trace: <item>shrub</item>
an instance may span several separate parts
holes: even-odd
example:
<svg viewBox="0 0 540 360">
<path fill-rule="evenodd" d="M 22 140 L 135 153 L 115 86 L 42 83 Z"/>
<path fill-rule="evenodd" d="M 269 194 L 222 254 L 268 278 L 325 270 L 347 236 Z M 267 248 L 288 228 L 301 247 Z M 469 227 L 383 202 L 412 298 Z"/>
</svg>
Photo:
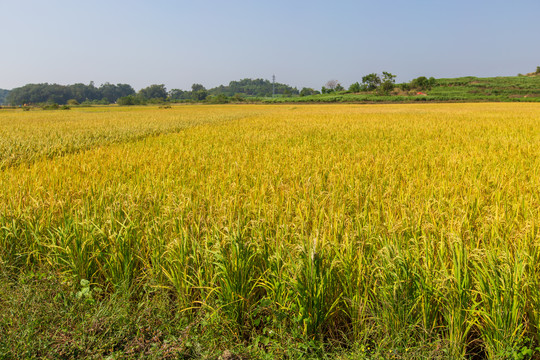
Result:
<svg viewBox="0 0 540 360">
<path fill-rule="evenodd" d="M 231 99 L 231 101 L 237 102 L 241 102 L 245 101 L 245 99 L 244 95 L 240 93 L 237 93 L 229 99 Z"/>
<path fill-rule="evenodd" d="M 354 82 L 356 83 L 351 84 L 348 90 L 349 92 L 356 93 L 361 91 L 361 87 L 359 83 L 358 82 Z"/>
<path fill-rule="evenodd" d="M 208 97 L 207 99 L 209 103 L 216 104 L 222 104 L 229 103 L 229 99 L 226 95 L 222 94 L 217 94 L 219 95 Z"/>
<path fill-rule="evenodd" d="M 50 103 L 52 104 L 47 104 L 43 106 L 42 107 L 43 110 L 57 110 L 61 107 L 56 103 Z"/>
<path fill-rule="evenodd" d="M 122 97 L 117 100 L 117 104 L 123 106 L 135 105 L 139 105 L 143 104 L 143 102 L 139 97 L 132 95 L 127 95 L 129 96 Z"/>
<path fill-rule="evenodd" d="M 401 83 L 403 84 L 399 84 L 398 87 L 399 88 L 404 91 L 409 91 L 411 88 L 410 84 L 406 83 Z"/>
</svg>

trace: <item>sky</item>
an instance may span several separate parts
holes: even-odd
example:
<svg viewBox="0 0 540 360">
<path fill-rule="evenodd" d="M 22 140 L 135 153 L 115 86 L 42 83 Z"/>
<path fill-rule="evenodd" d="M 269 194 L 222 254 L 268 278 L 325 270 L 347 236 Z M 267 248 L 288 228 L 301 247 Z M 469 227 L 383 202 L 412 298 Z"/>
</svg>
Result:
<svg viewBox="0 0 540 360">
<path fill-rule="evenodd" d="M 9 89 L 30 83 L 87 84 L 93 80 L 97 86 L 105 82 L 131 84 L 136 90 L 154 84 L 165 84 L 168 89 L 189 89 L 194 82 L 209 88 L 245 78 L 271 79 L 274 73 L 278 82 L 303 87 L 321 88 L 328 80 L 335 79 L 346 87 L 368 73 L 387 71 L 397 75 L 397 82 L 408 81 L 416 77 L 509 76 L 535 71 L 540 64 L 540 22 L 537 18 L 540 13 L 540 0 L 501 1 L 497 0 L 379 0 L 363 1 L 275 0 L 271 1 L 223 0 L 174 1 L 170 0 L 124 1 L 35 0 L 15 1 L 0 0 L 0 88 Z"/>
</svg>

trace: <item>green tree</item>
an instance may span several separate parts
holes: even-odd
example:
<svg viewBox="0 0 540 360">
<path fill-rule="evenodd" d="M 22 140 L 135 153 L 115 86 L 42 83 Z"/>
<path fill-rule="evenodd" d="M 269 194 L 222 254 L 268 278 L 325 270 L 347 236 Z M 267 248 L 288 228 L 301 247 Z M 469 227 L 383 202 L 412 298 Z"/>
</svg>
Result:
<svg viewBox="0 0 540 360">
<path fill-rule="evenodd" d="M 372 73 L 362 77 L 362 82 L 367 90 L 369 91 L 376 90 L 381 84 L 381 79 L 378 74 L 374 73 Z"/>
<path fill-rule="evenodd" d="M 170 100 L 174 101 L 187 100 L 191 99 L 191 92 L 178 89 L 172 89 L 171 91 L 170 89 L 168 96 Z"/>
<path fill-rule="evenodd" d="M 216 104 L 222 104 L 229 103 L 229 99 L 226 95 L 222 94 L 219 94 L 215 96 L 209 96 L 206 98 L 209 103 Z"/>
<path fill-rule="evenodd" d="M 143 103 L 142 99 L 138 96 L 134 95 L 129 95 L 117 99 L 117 104 L 120 105 L 124 106 L 131 105 L 139 105 Z"/>
<path fill-rule="evenodd" d="M 244 94 L 239 93 L 235 93 L 237 94 L 234 94 L 231 98 L 232 101 L 239 102 L 245 101 Z"/>
<path fill-rule="evenodd" d="M 411 81 L 410 86 L 411 88 L 421 90 L 425 90 L 429 88 L 429 81 L 426 76 L 421 76 L 417 78 L 416 78 Z"/>
<path fill-rule="evenodd" d="M 167 92 L 164 84 L 162 84 L 158 85 L 154 84 L 140 90 L 139 92 L 139 96 L 147 100 L 153 99 L 158 100 L 156 99 L 165 100 L 167 97 Z"/>
<path fill-rule="evenodd" d="M 203 85 L 199 84 L 195 84 L 197 83 L 191 85 L 193 86 L 191 87 L 193 92 L 204 90 L 206 90 L 206 89 Z"/>
<path fill-rule="evenodd" d="M 420 76 L 420 77 L 413 79 L 410 83 L 410 88 L 413 89 L 422 90 L 420 91 L 426 90 L 430 90 L 435 83 L 437 81 L 432 77 L 428 78 L 424 76 Z"/>
<path fill-rule="evenodd" d="M 10 91 L 9 90 L 1 89 L 0 90 L 0 105 L 2 105 L 6 103 L 7 102 L 6 100 L 8 95 Z"/>
<path fill-rule="evenodd" d="M 359 83 L 358 82 L 354 82 L 356 83 L 351 84 L 348 90 L 349 92 L 353 93 L 357 93 L 361 91 L 361 87 Z"/>
<path fill-rule="evenodd" d="M 288 91 L 293 95 L 299 94 L 298 88 L 297 89 L 285 84 L 279 83 L 272 84 L 269 80 L 261 79 L 244 79 L 237 81 L 231 81 L 228 86 L 221 85 L 212 89 L 208 90 L 208 94 L 213 95 L 224 94 L 230 98 L 236 94 L 241 94 L 247 96 L 268 97 L 272 96 L 273 91 L 273 87 L 275 87 L 275 94 L 283 94 Z"/>
<path fill-rule="evenodd" d="M 49 103 L 66 104 L 68 100 L 74 99 L 79 102 L 108 103 L 114 102 L 120 97 L 130 95 L 135 93 L 132 87 L 126 84 L 119 84 L 115 85 L 106 83 L 97 88 L 95 87 L 93 81 L 88 85 L 79 83 L 71 85 L 66 85 L 50 84 L 46 83 L 42 84 L 30 84 L 11 90 L 9 102 L 14 105 L 20 105 L 26 103 L 31 103 L 35 104 L 44 103 Z"/>
<path fill-rule="evenodd" d="M 203 85 L 199 84 L 193 84 L 192 87 L 191 95 L 193 100 L 198 101 L 202 101 L 206 99 L 208 95 L 208 93 L 206 89 Z"/>
<path fill-rule="evenodd" d="M 379 88 L 379 92 L 384 95 L 388 95 L 390 92 L 394 90 L 395 85 L 395 81 L 396 75 L 394 75 L 388 72 L 383 72 L 382 82 Z"/>
<path fill-rule="evenodd" d="M 96 99 L 98 95 L 98 89 L 91 83 L 87 85 L 81 83 L 77 83 L 69 86 L 71 92 L 72 98 L 76 100 L 80 103 L 86 101 Z"/>
<path fill-rule="evenodd" d="M 313 95 L 317 93 L 317 91 L 311 88 L 304 87 L 299 93 L 300 96 L 306 96 Z"/>
</svg>

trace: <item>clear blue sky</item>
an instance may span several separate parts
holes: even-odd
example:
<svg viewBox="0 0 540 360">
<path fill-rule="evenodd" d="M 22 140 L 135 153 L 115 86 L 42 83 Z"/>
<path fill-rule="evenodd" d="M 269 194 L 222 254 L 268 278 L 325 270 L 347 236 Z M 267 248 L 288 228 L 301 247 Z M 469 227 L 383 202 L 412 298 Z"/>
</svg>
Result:
<svg viewBox="0 0 540 360">
<path fill-rule="evenodd" d="M 346 1 L 292 0 L 257 1 L 239 0 L 174 1 L 170 0 L 124 1 L 33 0 L 17 1 L 0 0 L 0 88 L 10 89 L 29 83 L 46 82 L 64 84 L 93 81 L 98 85 L 105 82 L 130 84 L 137 90 L 151 84 L 165 84 L 167 88 L 189 89 L 192 83 L 200 83 L 209 88 L 243 78 L 270 78 L 274 73 L 277 81 L 300 87 L 307 86 L 319 89 L 328 80 L 337 78 L 345 87 L 369 73 L 387 71 L 398 75 L 398 81 L 406 81 L 421 75 L 438 77 L 515 75 L 534 71 L 540 64 L 540 0 L 501 1 L 497 0 L 399 0 Z"/>
</svg>

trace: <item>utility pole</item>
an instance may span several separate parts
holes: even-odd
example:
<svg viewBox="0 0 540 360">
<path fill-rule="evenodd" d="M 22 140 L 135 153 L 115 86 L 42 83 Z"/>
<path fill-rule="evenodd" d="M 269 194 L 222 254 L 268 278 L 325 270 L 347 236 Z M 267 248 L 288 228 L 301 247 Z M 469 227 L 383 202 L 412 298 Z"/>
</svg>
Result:
<svg viewBox="0 0 540 360">
<path fill-rule="evenodd" d="M 272 98 L 274 98 L 275 94 L 275 73 L 272 77 Z"/>
</svg>

